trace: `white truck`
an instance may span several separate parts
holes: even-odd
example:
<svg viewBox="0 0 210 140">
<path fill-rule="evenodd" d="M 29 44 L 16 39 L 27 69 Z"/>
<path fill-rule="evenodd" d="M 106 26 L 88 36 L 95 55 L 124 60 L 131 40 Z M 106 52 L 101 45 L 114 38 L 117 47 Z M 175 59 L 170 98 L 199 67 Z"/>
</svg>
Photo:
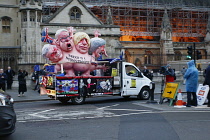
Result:
<svg viewBox="0 0 210 140">
<path fill-rule="evenodd" d="M 44 91 L 49 97 L 58 100 L 63 103 L 67 103 L 70 99 L 73 104 L 83 104 L 86 98 L 94 97 L 95 96 L 99 96 L 104 97 L 104 95 L 121 96 L 125 98 L 129 98 L 131 96 L 137 96 L 138 99 L 148 100 L 150 98 L 152 89 L 154 89 L 155 84 L 152 84 L 151 80 L 144 76 L 142 72 L 133 64 L 128 62 L 118 61 L 113 63 L 103 61 L 105 62 L 98 62 L 102 65 L 104 65 L 107 67 L 105 71 L 101 69 L 96 69 L 94 76 L 77 76 L 73 77 L 61 76 L 43 76 L 41 79 L 41 85 L 40 89 L 42 95 Z"/>
<path fill-rule="evenodd" d="M 94 76 L 77 76 L 73 77 L 59 76 L 43 76 L 41 80 L 41 95 L 44 90 L 48 95 L 49 97 L 58 100 L 63 103 L 67 103 L 71 98 L 72 104 L 83 104 L 86 98 L 97 96 L 105 97 L 103 95 L 115 95 L 121 96 L 125 98 L 129 98 L 131 96 L 137 96 L 138 99 L 148 100 L 151 95 L 151 89 L 154 89 L 154 84 L 151 84 L 151 80 L 146 77 L 142 73 L 134 64 L 126 62 L 119 61 L 111 64 L 105 62 L 107 68 L 104 73 L 103 70 L 99 69 L 95 71 L 96 75 Z"/>
</svg>

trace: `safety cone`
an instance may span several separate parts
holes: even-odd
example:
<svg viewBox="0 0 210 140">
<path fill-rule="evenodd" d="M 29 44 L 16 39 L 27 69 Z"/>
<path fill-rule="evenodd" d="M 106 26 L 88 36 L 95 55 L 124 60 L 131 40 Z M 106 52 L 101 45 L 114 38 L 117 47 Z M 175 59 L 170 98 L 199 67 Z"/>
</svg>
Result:
<svg viewBox="0 0 210 140">
<path fill-rule="evenodd" d="M 181 90 L 180 88 L 177 96 L 177 98 L 176 105 L 174 107 L 182 108 L 183 107 L 187 107 L 183 105 L 186 104 L 186 103 L 182 101 L 182 95 Z"/>
</svg>

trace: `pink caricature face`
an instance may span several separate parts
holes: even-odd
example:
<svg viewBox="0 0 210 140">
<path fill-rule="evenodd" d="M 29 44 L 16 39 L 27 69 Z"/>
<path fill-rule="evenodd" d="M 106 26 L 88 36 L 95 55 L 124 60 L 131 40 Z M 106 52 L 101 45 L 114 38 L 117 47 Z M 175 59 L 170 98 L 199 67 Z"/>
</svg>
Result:
<svg viewBox="0 0 210 140">
<path fill-rule="evenodd" d="M 60 47 L 62 51 L 70 52 L 73 48 L 74 44 L 73 43 L 73 38 L 68 34 L 70 33 L 66 31 L 62 31 L 59 36 L 58 39 Z"/>
<path fill-rule="evenodd" d="M 108 55 L 106 53 L 105 46 L 104 45 L 96 49 L 95 53 L 95 57 L 99 57 L 101 55 L 99 54 L 104 54 L 107 58 Z"/>
<path fill-rule="evenodd" d="M 80 40 L 81 41 L 77 43 L 79 44 L 75 45 L 75 46 L 78 52 L 80 52 L 82 54 L 88 53 L 89 47 L 89 46 L 88 42 L 86 38 L 84 38 Z"/>
<path fill-rule="evenodd" d="M 51 46 L 47 53 L 46 57 L 50 59 L 49 60 L 53 62 L 57 62 L 62 59 L 63 55 L 61 50 L 55 46 Z"/>
</svg>

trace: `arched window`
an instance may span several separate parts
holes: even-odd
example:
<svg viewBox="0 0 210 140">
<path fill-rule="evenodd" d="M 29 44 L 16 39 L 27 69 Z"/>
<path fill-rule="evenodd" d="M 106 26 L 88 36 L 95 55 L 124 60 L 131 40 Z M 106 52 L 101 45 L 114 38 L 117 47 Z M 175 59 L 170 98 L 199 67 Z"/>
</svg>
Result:
<svg viewBox="0 0 210 140">
<path fill-rule="evenodd" d="M 75 7 L 72 7 L 69 13 L 70 18 L 70 22 L 73 23 L 80 23 L 81 21 L 81 17 L 82 13 L 80 9 L 78 7 L 74 6 Z"/>
<path fill-rule="evenodd" d="M 5 16 L 1 18 L 2 22 L 2 32 L 5 33 L 10 33 L 11 31 L 11 26 L 10 28 L 12 19 L 9 17 Z"/>
<path fill-rule="evenodd" d="M 136 58 L 135 60 L 135 64 L 139 69 L 141 65 L 141 62 L 139 58 Z"/>
<path fill-rule="evenodd" d="M 182 56 L 181 52 L 179 51 L 175 51 L 175 61 L 181 60 Z"/>
<path fill-rule="evenodd" d="M 131 55 L 129 51 L 127 50 L 125 50 L 125 59 L 127 62 L 131 62 Z"/>
<path fill-rule="evenodd" d="M 152 64 L 152 57 L 153 53 L 150 51 L 146 51 L 144 57 L 144 64 Z"/>
</svg>

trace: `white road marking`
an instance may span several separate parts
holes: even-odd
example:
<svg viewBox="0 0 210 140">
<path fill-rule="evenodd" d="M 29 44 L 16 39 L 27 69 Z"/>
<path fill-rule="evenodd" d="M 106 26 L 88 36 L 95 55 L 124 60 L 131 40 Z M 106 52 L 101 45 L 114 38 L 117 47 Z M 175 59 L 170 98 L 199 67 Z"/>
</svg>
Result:
<svg viewBox="0 0 210 140">
<path fill-rule="evenodd" d="M 40 111 L 41 110 L 31 111 L 23 111 L 25 110 L 16 111 L 17 117 L 17 121 L 20 122 L 32 122 L 51 121 L 55 120 L 56 121 L 62 120 L 79 119 L 88 119 L 101 118 L 105 117 L 106 118 L 117 117 L 133 115 L 148 114 L 175 113 L 179 112 L 183 113 L 192 112 L 210 112 L 210 110 L 205 110 L 202 108 L 196 107 L 198 108 L 191 108 L 191 110 L 183 109 L 170 110 L 174 107 L 170 107 L 166 109 L 168 110 L 143 110 L 131 109 L 127 109 L 119 108 L 121 109 L 111 108 L 114 107 L 119 106 L 119 104 L 114 104 L 114 105 L 97 108 L 93 109 L 85 110 L 71 111 L 64 109 L 51 109 Z M 124 113 L 118 114 L 111 112 L 108 111 L 124 111 Z M 142 104 L 137 104 L 140 105 Z"/>
<path fill-rule="evenodd" d="M 107 106 L 99 108 L 96 109 L 103 109 L 112 107 L 120 105 L 118 104 L 114 104 L 116 105 Z"/>
<path fill-rule="evenodd" d="M 48 119 L 51 117 L 47 117 L 39 114 L 43 113 L 55 110 L 56 109 L 48 109 L 50 110 L 46 110 L 39 112 L 38 112 L 31 114 L 27 114 L 35 117 L 43 118 Z"/>
</svg>

